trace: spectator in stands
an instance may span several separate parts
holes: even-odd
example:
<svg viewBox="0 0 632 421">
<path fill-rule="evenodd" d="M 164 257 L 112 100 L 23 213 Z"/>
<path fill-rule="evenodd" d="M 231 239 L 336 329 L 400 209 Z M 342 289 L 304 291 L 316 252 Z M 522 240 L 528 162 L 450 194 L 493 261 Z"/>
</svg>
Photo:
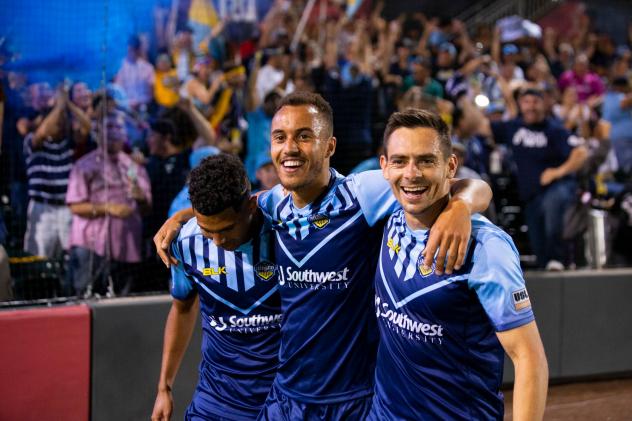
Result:
<svg viewBox="0 0 632 421">
<path fill-rule="evenodd" d="M 167 54 L 160 54 L 156 60 L 156 66 L 154 88 L 154 98 L 159 107 L 162 109 L 174 107 L 177 103 L 179 99 L 179 91 L 180 85 L 176 71 L 171 64 L 171 60 Z"/>
<path fill-rule="evenodd" d="M 71 114 L 71 123 L 72 137 L 75 142 L 75 151 L 74 160 L 78 159 L 96 148 L 96 144 L 90 137 L 91 126 L 86 124 L 85 120 L 79 120 Z M 95 117 L 92 106 L 93 94 L 85 82 L 76 82 L 69 88 L 69 98 L 72 104 L 76 105 L 85 115 L 85 117 L 91 120 Z"/>
<path fill-rule="evenodd" d="M 431 72 L 431 64 L 426 58 L 418 57 L 411 63 L 411 74 L 404 79 L 403 90 L 406 92 L 416 87 L 422 90 L 423 94 L 439 98 L 443 98 L 444 94 L 443 88 L 441 84 L 430 76 Z"/>
<path fill-rule="evenodd" d="M 137 111 L 145 111 L 153 99 L 153 86 L 155 78 L 155 74 L 153 66 L 146 60 L 142 56 L 141 45 L 141 41 L 138 36 L 132 35 L 128 42 L 128 52 L 115 78 L 115 83 L 121 87 L 127 96 L 131 108 Z"/>
<path fill-rule="evenodd" d="M 256 178 L 257 163 L 264 157 L 269 157 L 270 153 L 270 143 L 271 121 L 282 95 L 279 91 L 275 90 L 266 95 L 262 104 L 258 107 L 256 103 L 250 103 L 251 110 L 246 115 L 246 119 L 248 123 L 246 155 L 245 160 L 245 167 L 248 175 L 251 182 L 255 184 Z M 251 91 L 250 98 L 254 100 L 256 97 L 256 93 Z"/>
<path fill-rule="evenodd" d="M 76 148 L 83 146 L 73 140 L 68 129 L 68 114 L 72 115 L 86 131 L 90 128 L 90 121 L 86 114 L 69 100 L 67 91 L 62 88 L 58 91 L 54 108 L 43 120 L 34 132 L 28 134 L 24 141 L 24 149 L 30 201 L 27 217 L 27 227 L 24 243 L 25 252 L 49 258 L 60 258 L 63 251 L 68 249 L 68 240 L 71 218 L 71 214 L 65 203 L 68 180 Z"/>
<path fill-rule="evenodd" d="M 561 239 L 562 219 L 565 210 L 572 202 L 574 195 L 573 173 L 582 167 L 587 155 L 586 149 L 582 146 L 575 146 L 573 137 L 568 131 L 545 118 L 543 97 L 540 91 L 529 89 L 520 93 L 519 100 L 520 117 L 510 121 L 493 123 L 491 127 L 495 141 L 510 147 L 517 167 L 517 180 L 520 197 L 524 202 L 530 242 L 538 261 L 538 265 L 549 270 L 563 270 L 566 258 L 566 250 Z"/>
<path fill-rule="evenodd" d="M 216 75 L 211 82 L 211 76 L 213 69 L 213 62 L 208 56 L 202 56 L 197 59 L 193 69 L 192 75 L 186 81 L 183 85 L 180 91 L 181 98 L 189 98 L 197 108 L 206 118 L 210 118 L 213 111 L 212 101 L 224 81 L 223 75 Z"/>
<path fill-rule="evenodd" d="M 190 170 L 189 161 L 189 156 L 191 152 L 190 146 L 186 145 L 179 135 L 173 120 L 166 118 L 155 120 L 151 125 L 151 130 L 148 138 L 149 156 L 146 168 L 150 178 L 153 195 L 153 208 L 150 217 L 146 218 L 146 235 L 152 234 L 157 230 L 167 214 L 171 202 L 185 184 L 187 176 Z"/>
<path fill-rule="evenodd" d="M 73 214 L 70 241 L 71 249 L 66 292 L 76 296 L 91 292 L 102 294 L 107 292 L 119 295 L 127 294 L 132 286 L 135 264 L 141 261 L 142 215 L 147 214 L 151 208 L 152 199 L 149 178 L 145 169 L 134 162 L 123 150 L 127 138 L 123 113 L 113 112 L 97 123 L 98 149 L 88 154 L 77 162 L 71 172 L 66 200 Z M 107 285 L 111 278 L 113 285 Z"/>
<path fill-rule="evenodd" d="M 580 54 L 576 57 L 572 70 L 567 70 L 560 76 L 559 83 L 559 89 L 563 92 L 570 87 L 574 87 L 577 92 L 578 101 L 592 104 L 596 103 L 606 90 L 603 83 L 598 75 L 590 71 L 588 57 L 584 54 Z"/>
<path fill-rule="evenodd" d="M 234 154 L 240 154 L 243 148 L 242 133 L 247 129 L 247 123 L 245 118 L 246 106 L 245 102 L 246 94 L 245 84 L 246 78 L 245 66 L 240 65 L 227 65 L 224 70 L 223 81 L 213 99 L 213 110 L 209 118 L 209 121 L 214 131 L 218 137 L 218 146 L 222 151 Z"/>
<path fill-rule="evenodd" d="M 267 48 L 268 58 L 267 63 L 259 70 L 256 76 L 256 82 L 255 86 L 257 98 L 257 101 L 262 102 L 267 94 L 275 89 L 279 89 L 286 94 L 292 92 L 292 85 L 289 80 L 290 74 L 290 56 L 288 51 L 282 47 Z"/>
<path fill-rule="evenodd" d="M 628 79 L 624 78 L 618 78 L 612 81 L 611 87 L 604 97 L 603 108 L 603 119 L 611 123 L 610 139 L 618 162 L 619 168 L 628 174 L 632 174 L 632 94 Z"/>
<path fill-rule="evenodd" d="M 171 50 L 171 56 L 172 60 L 175 65 L 176 74 L 179 81 L 184 82 L 192 71 L 195 64 L 195 57 L 192 32 L 191 28 L 185 27 L 176 33 Z"/>
<path fill-rule="evenodd" d="M 259 161 L 256 170 L 257 190 L 270 190 L 275 186 L 280 183 L 279 178 L 270 156 L 262 156 Z"/>
</svg>

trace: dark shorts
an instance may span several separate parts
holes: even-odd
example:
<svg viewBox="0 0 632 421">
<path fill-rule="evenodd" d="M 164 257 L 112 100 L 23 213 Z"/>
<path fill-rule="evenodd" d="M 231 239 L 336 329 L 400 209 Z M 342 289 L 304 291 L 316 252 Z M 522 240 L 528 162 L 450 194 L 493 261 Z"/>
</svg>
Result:
<svg viewBox="0 0 632 421">
<path fill-rule="evenodd" d="M 365 420 L 370 410 L 373 397 L 369 396 L 344 402 L 328 404 L 310 403 L 301 402 L 287 396 L 274 384 L 265 403 L 264 408 L 259 416 L 258 420 L 263 421 L 302 421 L 323 420 L 332 421 L 343 420 L 348 421 Z"/>
</svg>

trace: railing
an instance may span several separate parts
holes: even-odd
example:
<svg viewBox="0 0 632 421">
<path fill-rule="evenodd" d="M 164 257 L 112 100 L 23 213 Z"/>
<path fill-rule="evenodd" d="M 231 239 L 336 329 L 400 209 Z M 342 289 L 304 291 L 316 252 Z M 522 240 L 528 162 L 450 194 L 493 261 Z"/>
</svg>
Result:
<svg viewBox="0 0 632 421">
<path fill-rule="evenodd" d="M 533 20 L 538 19 L 560 3 L 560 0 L 495 0 L 497 1 L 484 2 L 478 3 L 459 14 L 456 18 L 464 22 L 468 27 L 480 24 L 490 24 L 504 17 L 514 15 L 518 15 L 526 19 Z"/>
</svg>

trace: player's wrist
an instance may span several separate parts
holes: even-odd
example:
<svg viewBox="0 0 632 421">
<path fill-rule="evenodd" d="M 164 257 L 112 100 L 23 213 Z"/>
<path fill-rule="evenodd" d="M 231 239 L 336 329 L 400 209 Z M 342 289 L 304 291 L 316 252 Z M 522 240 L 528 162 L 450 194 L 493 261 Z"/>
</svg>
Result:
<svg viewBox="0 0 632 421">
<path fill-rule="evenodd" d="M 158 387 L 158 392 L 161 393 L 170 393 L 172 392 L 172 388 L 171 385 L 165 383 L 161 383 Z"/>
<path fill-rule="evenodd" d="M 448 205 L 451 207 L 461 207 L 471 214 L 472 212 L 472 205 L 469 200 L 468 200 L 464 198 L 459 195 L 453 195 L 450 199 Z"/>
</svg>

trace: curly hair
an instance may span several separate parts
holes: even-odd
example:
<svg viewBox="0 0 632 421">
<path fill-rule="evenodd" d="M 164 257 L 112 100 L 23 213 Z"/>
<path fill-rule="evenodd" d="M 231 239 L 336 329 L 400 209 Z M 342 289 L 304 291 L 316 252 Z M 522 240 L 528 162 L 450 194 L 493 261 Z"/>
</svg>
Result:
<svg viewBox="0 0 632 421">
<path fill-rule="evenodd" d="M 189 176 L 189 196 L 193 208 L 202 215 L 209 216 L 218 214 L 229 208 L 233 208 L 236 212 L 240 211 L 244 202 L 250 195 L 250 185 L 243 164 L 235 155 L 220 154 L 205 158 L 200 165 L 192 170 Z"/>
</svg>

